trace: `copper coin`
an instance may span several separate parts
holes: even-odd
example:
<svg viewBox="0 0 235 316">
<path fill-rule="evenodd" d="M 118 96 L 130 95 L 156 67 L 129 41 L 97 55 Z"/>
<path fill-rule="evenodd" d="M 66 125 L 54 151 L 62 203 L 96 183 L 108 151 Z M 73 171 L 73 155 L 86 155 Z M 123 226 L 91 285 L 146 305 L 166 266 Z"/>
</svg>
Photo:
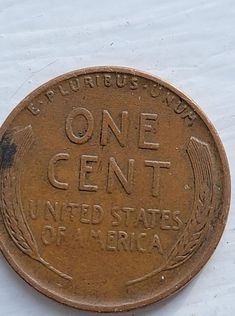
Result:
<svg viewBox="0 0 235 316">
<path fill-rule="evenodd" d="M 215 130 L 206 117 L 193 101 L 171 85 L 158 78 L 132 69 L 116 67 L 99 67 L 75 71 L 51 80 L 34 91 L 19 104 L 1 128 L 1 208 L 0 239 L 2 252 L 13 268 L 30 284 L 44 294 L 58 301 L 77 308 L 94 311 L 123 311 L 146 305 L 167 297 L 182 288 L 198 273 L 212 254 L 222 234 L 226 221 L 230 197 L 230 181 L 227 160 L 220 140 Z"/>
</svg>

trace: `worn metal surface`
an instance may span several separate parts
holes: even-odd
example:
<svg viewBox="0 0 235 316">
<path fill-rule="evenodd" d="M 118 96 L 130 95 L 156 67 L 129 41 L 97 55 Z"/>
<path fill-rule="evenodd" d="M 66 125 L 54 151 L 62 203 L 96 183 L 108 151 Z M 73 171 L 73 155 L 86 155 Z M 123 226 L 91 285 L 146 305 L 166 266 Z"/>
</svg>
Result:
<svg viewBox="0 0 235 316">
<path fill-rule="evenodd" d="M 162 299 L 176 292 L 189 282 L 204 265 L 213 252 L 221 236 L 226 221 L 230 195 L 230 182 L 227 161 L 220 141 L 212 125 L 193 101 L 175 88 L 158 78 L 128 68 L 100 67 L 71 72 L 59 77 L 40 87 L 21 102 L 3 125 L 1 131 L 1 209 L 2 219 L 0 227 L 2 252 L 15 270 L 29 283 L 46 295 L 71 306 L 96 311 L 120 311 L 139 307 Z"/>
</svg>

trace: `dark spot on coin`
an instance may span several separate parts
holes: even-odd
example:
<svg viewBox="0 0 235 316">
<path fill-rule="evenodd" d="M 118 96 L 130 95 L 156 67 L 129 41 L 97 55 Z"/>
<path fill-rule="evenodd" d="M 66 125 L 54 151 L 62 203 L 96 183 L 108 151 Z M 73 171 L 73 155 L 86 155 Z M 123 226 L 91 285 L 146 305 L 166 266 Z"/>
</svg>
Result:
<svg viewBox="0 0 235 316">
<path fill-rule="evenodd" d="M 13 164 L 14 158 L 15 155 L 17 150 L 17 146 L 13 143 L 11 143 L 12 137 L 12 132 L 10 131 L 6 131 L 2 138 L 2 139 L 0 142 L 0 164 L 2 169 L 6 169 L 11 168 L 12 164 Z"/>
</svg>

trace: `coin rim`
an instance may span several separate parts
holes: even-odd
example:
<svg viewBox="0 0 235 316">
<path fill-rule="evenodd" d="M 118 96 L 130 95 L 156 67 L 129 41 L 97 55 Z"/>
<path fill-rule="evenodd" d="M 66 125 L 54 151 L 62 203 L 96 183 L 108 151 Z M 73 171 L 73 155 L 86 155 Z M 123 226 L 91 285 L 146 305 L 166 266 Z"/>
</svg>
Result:
<svg viewBox="0 0 235 316">
<path fill-rule="evenodd" d="M 230 204 L 231 194 L 231 182 L 228 162 L 225 151 L 219 136 L 214 126 L 195 101 L 194 101 L 183 92 L 170 83 L 154 75 L 128 67 L 118 66 L 100 66 L 96 67 L 89 67 L 69 72 L 56 77 L 41 85 L 24 98 L 13 110 L 2 125 L 0 129 L 0 139 L 15 118 L 25 107 L 29 102 L 50 87 L 72 77 L 91 74 L 99 72 L 110 73 L 123 73 L 144 78 L 160 84 L 174 93 L 187 102 L 190 106 L 204 122 L 211 134 L 217 147 L 221 162 L 223 174 L 224 174 L 224 183 L 222 213 L 223 222 L 217 224 L 217 230 L 210 242 L 210 247 L 205 251 L 198 264 L 188 273 L 184 277 L 181 281 L 177 283 L 177 287 L 173 287 L 166 290 L 162 293 L 146 299 L 136 301 L 136 302 L 110 306 L 103 305 L 95 306 L 97 305 L 79 303 L 73 300 L 70 300 L 59 295 L 38 284 L 33 278 L 21 269 L 19 265 L 15 262 L 13 257 L 9 253 L 1 238 L 0 241 L 0 249 L 6 259 L 14 270 L 30 285 L 44 295 L 68 306 L 77 308 L 82 310 L 98 312 L 114 312 L 127 311 L 148 305 L 152 303 L 158 302 L 176 293 L 189 283 L 200 271 L 211 257 L 220 240 L 226 224 Z"/>
</svg>

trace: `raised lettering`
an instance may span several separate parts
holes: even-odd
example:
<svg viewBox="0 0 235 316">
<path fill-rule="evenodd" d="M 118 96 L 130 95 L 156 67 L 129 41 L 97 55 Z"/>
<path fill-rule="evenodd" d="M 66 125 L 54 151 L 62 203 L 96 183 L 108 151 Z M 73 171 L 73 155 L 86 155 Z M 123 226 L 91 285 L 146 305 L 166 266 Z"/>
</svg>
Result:
<svg viewBox="0 0 235 316">
<path fill-rule="evenodd" d="M 46 95 L 46 96 L 50 102 L 53 102 L 53 99 L 55 94 L 53 90 L 48 90 L 50 91 L 47 91 L 45 95 Z"/>
<path fill-rule="evenodd" d="M 94 86 L 94 84 L 92 78 L 93 77 L 87 76 L 85 77 L 84 78 L 84 83 L 86 87 L 88 87 L 93 88 Z"/>
<path fill-rule="evenodd" d="M 111 79 L 111 75 L 107 74 L 105 74 L 104 77 L 104 84 L 106 87 L 110 87 L 112 84 Z"/>
<path fill-rule="evenodd" d="M 46 225 L 45 227 L 44 225 L 42 232 L 41 237 L 43 244 L 47 246 L 48 245 L 52 243 L 56 240 L 56 234 L 55 230 L 52 226 L 48 225 Z"/>
<path fill-rule="evenodd" d="M 122 147 L 126 146 L 128 130 L 128 113 L 127 111 L 123 111 L 121 117 L 121 130 L 119 129 L 110 114 L 107 110 L 104 110 L 103 113 L 102 129 L 101 136 L 101 145 L 107 145 L 108 143 L 108 130 L 110 129 L 113 133 Z"/>
<path fill-rule="evenodd" d="M 145 160 L 145 166 L 153 168 L 152 186 L 152 196 L 157 197 L 159 196 L 160 188 L 160 170 L 163 168 L 169 169 L 171 164 L 169 163 L 171 162 L 157 161 Z"/>
<path fill-rule="evenodd" d="M 69 184 L 64 182 L 60 182 L 57 178 L 56 180 L 55 169 L 55 167 L 58 162 L 62 160 L 68 160 L 70 156 L 68 153 L 59 153 L 52 157 L 52 158 L 49 163 L 48 170 L 48 178 L 50 183 L 56 188 L 64 190 L 67 190 L 69 186 Z"/>
<path fill-rule="evenodd" d="M 143 253 L 146 252 L 146 249 L 142 247 L 141 242 L 142 239 L 146 238 L 147 234 L 145 233 L 140 233 L 137 237 L 137 250 Z"/>
<path fill-rule="evenodd" d="M 34 115 L 36 116 L 37 115 L 40 113 L 40 109 L 37 107 L 32 103 L 30 103 L 29 107 L 28 105 L 28 110 Z"/>
<path fill-rule="evenodd" d="M 125 177 L 123 173 L 117 163 L 115 159 L 116 158 L 110 157 L 109 165 L 108 178 L 107 190 L 110 194 L 111 193 L 113 192 L 114 182 L 114 175 L 115 175 L 126 192 L 126 193 L 131 194 L 132 192 L 133 185 L 134 167 L 135 160 L 133 159 L 129 159 L 128 164 L 127 177 Z"/>
<path fill-rule="evenodd" d="M 89 184 L 85 181 L 87 181 L 87 174 L 91 173 L 93 170 L 93 166 L 88 163 L 96 163 L 98 160 L 98 156 L 85 155 L 81 155 L 80 173 L 79 182 L 79 190 L 83 191 L 87 191 L 92 192 L 97 191 L 98 187 L 98 186 L 93 184 Z"/>
<path fill-rule="evenodd" d="M 94 124 L 94 119 L 92 115 L 88 110 L 84 108 L 78 107 L 73 110 L 68 116 L 66 120 L 66 133 L 70 141 L 77 144 L 83 144 L 87 142 L 91 137 L 93 132 Z M 73 121 L 77 116 L 81 116 L 86 120 L 87 124 L 87 128 L 85 132 L 83 132 L 83 135 L 75 135 L 74 131 L 73 130 Z"/>
<path fill-rule="evenodd" d="M 61 85 L 58 85 L 58 88 L 62 96 L 64 96 L 69 95 L 69 91 L 64 89 L 65 88 Z"/>
<path fill-rule="evenodd" d="M 141 113 L 140 116 L 140 123 L 139 142 L 139 148 L 148 149 L 158 149 L 159 147 L 159 143 L 153 142 L 148 142 L 145 140 L 146 134 L 146 132 L 154 132 L 155 135 L 155 131 L 152 125 L 151 124 L 147 124 L 147 120 L 148 121 L 156 122 L 158 115 L 159 114 L 151 113 Z"/>
</svg>

